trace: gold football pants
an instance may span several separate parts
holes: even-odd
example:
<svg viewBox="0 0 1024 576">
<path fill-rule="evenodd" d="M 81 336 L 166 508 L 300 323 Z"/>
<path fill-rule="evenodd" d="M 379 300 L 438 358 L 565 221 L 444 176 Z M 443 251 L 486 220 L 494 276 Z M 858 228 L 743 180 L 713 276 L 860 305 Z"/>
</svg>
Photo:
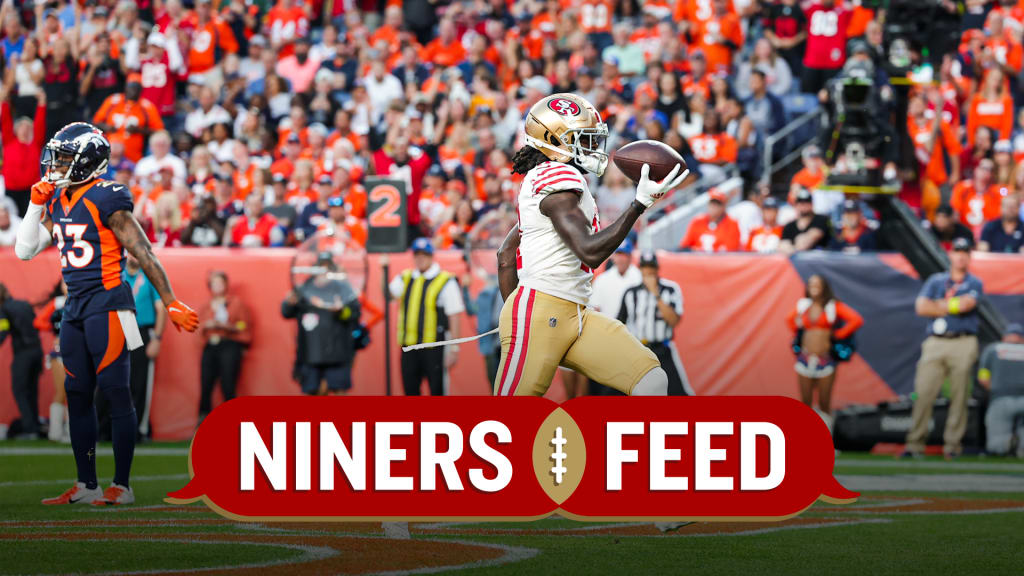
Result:
<svg viewBox="0 0 1024 576">
<path fill-rule="evenodd" d="M 542 396 L 548 390 L 555 372 L 560 365 L 578 372 L 597 382 L 628 394 L 647 372 L 661 365 L 656 356 L 629 333 L 622 323 L 570 301 L 520 286 L 504 302 L 499 323 L 501 358 L 494 388 L 495 396 Z"/>
</svg>

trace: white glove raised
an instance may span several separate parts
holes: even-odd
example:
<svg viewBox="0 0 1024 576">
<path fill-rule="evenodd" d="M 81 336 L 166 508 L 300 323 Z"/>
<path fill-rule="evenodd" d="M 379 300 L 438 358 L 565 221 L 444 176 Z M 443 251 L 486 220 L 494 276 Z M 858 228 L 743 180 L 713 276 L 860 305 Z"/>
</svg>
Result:
<svg viewBox="0 0 1024 576">
<path fill-rule="evenodd" d="M 682 170 L 682 164 L 677 164 L 667 176 L 661 182 L 649 180 L 650 164 L 644 164 L 641 170 L 641 177 L 636 189 L 636 201 L 648 208 L 650 208 L 655 202 L 663 197 L 670 191 L 680 186 L 689 174 L 689 169 Z"/>
</svg>

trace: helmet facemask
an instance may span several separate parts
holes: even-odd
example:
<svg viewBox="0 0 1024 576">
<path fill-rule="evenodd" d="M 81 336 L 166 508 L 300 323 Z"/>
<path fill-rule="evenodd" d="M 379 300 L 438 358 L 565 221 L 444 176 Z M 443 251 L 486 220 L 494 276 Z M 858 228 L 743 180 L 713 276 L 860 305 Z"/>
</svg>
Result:
<svg viewBox="0 0 1024 576">
<path fill-rule="evenodd" d="M 609 158 L 605 150 L 608 134 L 608 126 L 602 122 L 591 128 L 572 129 L 565 134 L 573 140 L 568 145 L 573 155 L 573 162 L 585 170 L 598 176 L 602 176 L 607 166 Z"/>
</svg>

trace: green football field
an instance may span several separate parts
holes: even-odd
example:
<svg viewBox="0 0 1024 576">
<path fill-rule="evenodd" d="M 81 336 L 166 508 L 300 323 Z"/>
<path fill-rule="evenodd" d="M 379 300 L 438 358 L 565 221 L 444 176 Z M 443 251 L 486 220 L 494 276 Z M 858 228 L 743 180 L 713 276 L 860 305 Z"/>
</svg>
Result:
<svg viewBox="0 0 1024 576">
<path fill-rule="evenodd" d="M 778 523 L 699 523 L 664 536 L 647 523 L 577 523 L 558 518 L 523 524 L 414 523 L 412 540 L 385 540 L 379 524 L 290 524 L 244 523 L 221 518 L 201 505 L 169 506 L 161 500 L 167 492 L 183 486 L 187 478 L 186 444 L 152 444 L 138 447 L 132 476 L 138 504 L 117 509 L 82 506 L 43 507 L 38 500 L 58 494 L 70 485 L 74 469 L 69 447 L 41 442 L 0 442 L 0 574 L 51 574 L 131 572 L 191 572 L 291 574 L 445 573 L 457 569 L 486 574 L 876 574 L 1011 574 L 1024 572 L 1024 462 L 1015 459 L 965 458 L 949 464 L 939 459 L 900 462 L 889 457 L 843 454 L 837 460 L 836 475 L 846 487 L 864 492 L 856 504 L 845 506 L 816 505 L 796 519 Z M 114 463 L 108 445 L 97 451 L 102 482 L 108 482 Z"/>
</svg>

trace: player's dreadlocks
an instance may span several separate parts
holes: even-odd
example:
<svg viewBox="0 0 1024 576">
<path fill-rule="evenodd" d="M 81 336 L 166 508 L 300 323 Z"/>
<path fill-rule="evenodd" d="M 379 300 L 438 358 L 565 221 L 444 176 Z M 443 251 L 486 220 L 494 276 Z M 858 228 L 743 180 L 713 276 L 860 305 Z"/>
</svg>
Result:
<svg viewBox="0 0 1024 576">
<path fill-rule="evenodd" d="M 542 152 L 531 146 L 524 146 L 518 150 L 512 158 L 512 174 L 525 174 L 539 164 L 543 164 L 549 160 L 547 156 Z"/>
<path fill-rule="evenodd" d="M 529 145 L 525 145 L 516 152 L 512 158 L 513 164 L 512 173 L 525 175 L 534 167 L 549 160 L 541 151 Z"/>
</svg>

